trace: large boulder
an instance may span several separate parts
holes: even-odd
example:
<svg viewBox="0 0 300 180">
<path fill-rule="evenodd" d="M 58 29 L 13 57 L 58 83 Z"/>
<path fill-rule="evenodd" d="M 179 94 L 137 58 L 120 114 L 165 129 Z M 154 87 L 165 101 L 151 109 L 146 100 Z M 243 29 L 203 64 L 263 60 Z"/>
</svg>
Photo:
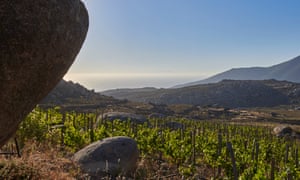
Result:
<svg viewBox="0 0 300 180">
<path fill-rule="evenodd" d="M 14 134 L 17 129 L 19 124 L 36 105 L 41 100 L 51 91 L 62 78 L 75 59 L 85 39 L 87 32 L 89 23 L 87 10 L 80 0 L 2 0 L 0 3 L 0 108 L 0 147 Z"/>
<path fill-rule="evenodd" d="M 137 143 L 132 139 L 128 137 L 120 136 L 115 137 L 107 138 L 93 143 L 82 149 L 75 154 L 73 160 L 78 163 L 82 170 L 90 176 L 93 177 L 99 177 L 110 176 L 115 177 L 119 175 L 131 176 L 136 169 L 139 156 L 139 152 L 137 147 Z"/>
</svg>

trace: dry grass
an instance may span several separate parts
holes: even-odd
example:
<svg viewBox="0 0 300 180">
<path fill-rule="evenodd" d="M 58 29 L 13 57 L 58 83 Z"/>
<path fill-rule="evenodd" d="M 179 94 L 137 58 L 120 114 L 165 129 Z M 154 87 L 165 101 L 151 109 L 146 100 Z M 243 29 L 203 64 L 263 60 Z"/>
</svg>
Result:
<svg viewBox="0 0 300 180">
<path fill-rule="evenodd" d="M 43 179 L 48 180 L 67 180 L 88 179 L 86 174 L 85 174 L 80 171 L 78 166 L 71 161 L 72 154 L 58 147 L 51 147 L 50 145 L 40 144 L 34 142 L 26 143 L 25 147 L 22 151 L 22 157 L 12 156 L 7 157 L 3 156 L 0 156 L 0 179 L 11 180 L 19 179 L 38 180 Z M 167 180 L 170 179 L 175 180 L 184 178 L 176 165 L 163 160 L 157 160 L 150 158 L 140 158 L 137 169 L 132 177 L 126 179 L 145 179 L 150 180 L 163 179 Z M 210 177 L 212 173 L 210 168 L 197 166 L 197 177 Z M 119 180 L 124 179 L 124 177 L 118 177 L 115 179 Z M 193 176 L 187 179 L 194 179 Z M 110 179 L 105 177 L 101 179 Z"/>
<path fill-rule="evenodd" d="M 15 179 L 23 179 L 38 180 L 42 179 L 61 180 L 86 179 L 88 178 L 84 173 L 80 172 L 79 167 L 71 161 L 72 154 L 67 151 L 66 149 L 62 149 L 58 147 L 52 147 L 46 144 L 40 144 L 36 142 L 32 141 L 27 143 L 22 151 L 22 157 L 12 156 L 0 156 L 0 179 L 14 180 Z M 182 177 L 178 171 L 177 165 L 171 164 L 150 158 L 143 158 L 139 161 L 137 169 L 132 178 L 133 179 L 181 179 Z M 121 176 L 115 179 L 123 179 Z"/>
<path fill-rule="evenodd" d="M 21 158 L 15 157 L 0 157 L 0 179 L 49 179 L 53 180 L 58 179 L 66 180 L 73 179 L 81 179 L 85 176 L 79 171 L 79 168 L 68 158 L 69 154 L 62 154 L 58 148 L 54 148 L 47 145 L 43 145 L 33 142 L 31 142 L 26 144 L 25 148 L 23 149 Z"/>
<path fill-rule="evenodd" d="M 160 160 L 154 160 L 150 158 L 145 158 L 141 159 L 138 165 L 138 167 L 135 173 L 135 179 L 169 179 L 167 178 L 176 179 L 181 179 L 177 169 L 174 165 L 159 161 Z"/>
</svg>

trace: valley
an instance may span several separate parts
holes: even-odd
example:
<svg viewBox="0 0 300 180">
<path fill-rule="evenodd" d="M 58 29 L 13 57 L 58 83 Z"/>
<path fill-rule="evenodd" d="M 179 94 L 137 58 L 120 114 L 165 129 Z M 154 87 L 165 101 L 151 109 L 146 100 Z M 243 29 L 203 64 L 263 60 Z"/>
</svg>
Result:
<svg viewBox="0 0 300 180">
<path fill-rule="evenodd" d="M 234 179 L 238 177 L 245 179 L 260 177 L 265 177 L 269 179 L 300 178 L 298 151 L 299 147 L 299 140 L 294 137 L 288 135 L 284 138 L 277 138 L 273 131 L 273 127 L 292 128 L 296 135 L 300 130 L 300 83 L 273 79 L 265 80 L 224 80 L 219 82 L 195 85 L 185 87 L 160 89 L 155 88 L 123 89 L 108 90 L 100 93 L 86 88 L 78 83 L 63 80 L 42 100 L 21 125 L 16 135 L 21 152 L 16 153 L 16 145 L 12 139 L 6 146 L 2 148 L 1 152 L 13 152 L 22 156 L 21 162 L 17 157 L 13 157 L 11 161 L 1 158 L 0 177 L 5 179 L 8 172 L 10 177 L 21 177 L 26 176 L 34 179 L 45 178 L 61 178 L 59 177 L 83 179 L 89 176 L 83 172 L 78 171 L 78 167 L 69 160 L 73 153 L 87 145 L 98 140 L 108 137 L 128 136 L 136 141 L 140 153 L 137 168 L 131 177 L 135 179 L 147 179 L 155 177 L 159 179 L 216 179 L 225 178 Z M 57 162 L 50 154 L 54 153 L 59 154 Z M 32 148 L 38 149 L 39 154 L 32 154 Z M 100 119 L 105 117 L 110 114 L 110 119 Z M 52 163 L 45 165 L 45 160 Z M 122 172 L 117 178 L 122 178 Z M 140 116 L 142 121 L 136 120 Z M 114 114 L 118 116 L 113 119 Z"/>
</svg>

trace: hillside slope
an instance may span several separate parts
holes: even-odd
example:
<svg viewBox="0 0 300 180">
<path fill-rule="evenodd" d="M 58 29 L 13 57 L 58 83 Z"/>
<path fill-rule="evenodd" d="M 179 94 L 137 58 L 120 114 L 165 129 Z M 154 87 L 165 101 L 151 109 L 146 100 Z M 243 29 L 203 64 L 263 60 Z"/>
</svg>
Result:
<svg viewBox="0 0 300 180">
<path fill-rule="evenodd" d="M 98 93 L 94 92 L 94 90 L 89 90 L 83 86 L 78 83 L 73 83 L 75 82 L 69 81 L 61 80 L 55 88 L 38 104 L 41 106 L 61 106 L 68 107 L 73 110 L 78 109 L 95 109 L 108 106 L 109 105 L 121 104 L 123 101 L 118 100 L 111 97 L 105 96 Z"/>
<path fill-rule="evenodd" d="M 180 104 L 205 105 L 217 105 L 227 107 L 270 107 L 279 105 L 283 105 L 300 102 L 300 84 L 285 81 L 267 80 L 263 81 L 253 80 L 224 80 L 218 83 L 198 85 L 173 89 L 154 89 L 146 91 L 141 89 L 133 89 L 131 92 L 127 89 L 123 91 L 120 89 L 116 91 L 113 90 L 101 93 L 105 95 L 109 92 L 110 95 L 119 99 L 126 99 L 139 102 L 150 102 L 158 104 Z"/>
<path fill-rule="evenodd" d="M 201 84 L 214 83 L 219 82 L 225 79 L 238 80 L 265 80 L 270 79 L 283 80 L 292 82 L 296 82 L 300 83 L 300 56 L 299 56 L 290 60 L 273 66 L 267 67 L 261 67 L 239 68 L 235 68 L 218 74 L 203 80 L 193 82 L 174 86 L 174 88 L 186 87 L 189 86 Z"/>
<path fill-rule="evenodd" d="M 142 114 L 148 115 L 154 113 L 162 113 L 166 115 L 170 115 L 174 113 L 165 106 L 138 102 L 133 102 L 125 100 L 119 100 L 114 98 L 110 96 L 102 95 L 86 88 L 78 83 L 70 81 L 61 80 L 61 82 L 39 103 L 39 107 L 46 108 L 58 106 L 63 110 L 81 112 L 108 112 L 115 111 Z"/>
</svg>

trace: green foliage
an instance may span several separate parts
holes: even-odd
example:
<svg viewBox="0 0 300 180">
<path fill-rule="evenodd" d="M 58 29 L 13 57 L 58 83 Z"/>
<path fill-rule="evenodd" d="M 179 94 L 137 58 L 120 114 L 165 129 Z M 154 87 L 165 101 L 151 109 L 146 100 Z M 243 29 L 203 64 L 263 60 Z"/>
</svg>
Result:
<svg viewBox="0 0 300 180">
<path fill-rule="evenodd" d="M 240 179 L 270 179 L 270 173 L 273 168 L 275 179 L 285 179 L 289 177 L 296 179 L 300 179 L 300 171 L 296 154 L 298 150 L 299 143 L 293 140 L 281 139 L 276 138 L 271 134 L 270 129 L 264 127 L 231 125 L 223 122 L 215 121 L 194 121 L 179 119 L 174 119 L 171 121 L 177 121 L 184 124 L 185 129 L 172 130 L 162 125 L 168 120 L 156 121 L 158 120 L 149 120 L 155 122 L 155 127 L 148 126 L 147 124 L 134 124 L 129 121 L 125 122 L 121 121 L 110 121 L 96 122 L 96 115 L 91 113 L 82 113 L 68 112 L 61 115 L 59 108 L 54 109 L 50 109 L 46 111 L 36 108 L 21 124 L 18 133 L 18 138 L 23 142 L 29 139 L 33 139 L 39 142 L 62 146 L 67 148 L 74 152 L 94 141 L 113 136 L 128 136 L 133 138 L 137 141 L 141 156 L 147 158 L 159 159 L 161 161 L 165 161 L 178 167 L 178 173 L 187 178 L 191 177 L 201 169 L 202 165 L 211 169 L 214 173 L 209 175 L 213 178 L 231 179 L 233 175 L 232 162 L 226 146 L 226 142 L 232 143 L 238 174 Z M 275 162 L 274 167 L 271 166 L 271 162 Z"/>
<path fill-rule="evenodd" d="M 47 135 L 48 127 L 47 122 L 45 118 L 45 113 L 41 111 L 41 110 L 37 108 L 38 109 L 33 110 L 30 115 L 26 117 L 26 118 L 20 125 L 19 129 L 17 133 L 17 136 L 21 143 L 21 145 L 24 145 L 24 142 L 29 139 L 33 139 L 39 141 L 44 141 L 46 138 L 48 134 Z"/>
</svg>

